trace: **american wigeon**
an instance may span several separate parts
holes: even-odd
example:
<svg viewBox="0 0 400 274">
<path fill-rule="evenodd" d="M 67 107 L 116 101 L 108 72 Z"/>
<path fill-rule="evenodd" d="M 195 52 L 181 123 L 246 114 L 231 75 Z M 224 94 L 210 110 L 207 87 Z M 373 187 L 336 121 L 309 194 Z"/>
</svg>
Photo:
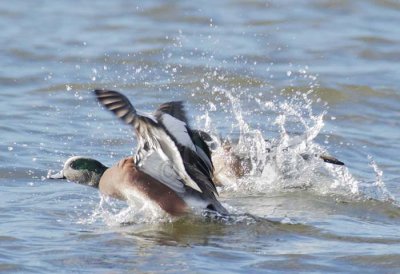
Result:
<svg viewBox="0 0 400 274">
<path fill-rule="evenodd" d="M 115 165 L 109 168 L 98 161 L 94 159 L 79 156 L 71 157 L 66 161 L 62 170 L 59 173 L 48 176 L 52 179 L 66 179 L 73 182 L 98 188 L 102 194 L 122 200 L 134 199 L 139 195 L 145 199 L 153 202 L 166 212 L 174 216 L 180 216 L 189 212 L 193 209 L 205 209 L 216 211 L 221 214 L 228 214 L 226 210 L 215 198 L 211 198 L 185 185 L 177 174 L 173 170 L 171 165 L 163 160 L 156 154 L 152 154 L 138 167 L 132 157 L 128 157 L 121 160 Z M 153 177 L 151 174 L 157 174 Z"/>
<path fill-rule="evenodd" d="M 216 211 L 223 214 L 227 214 L 226 210 L 216 199 L 217 190 L 212 177 L 213 173 L 213 167 L 210 150 L 197 131 L 190 130 L 182 102 L 170 102 L 161 105 L 154 114 L 145 114 L 137 112 L 127 98 L 118 92 L 105 90 L 95 90 L 98 101 L 122 120 L 134 128 L 138 142 L 137 151 L 135 157 L 122 160 L 115 166 L 109 169 L 96 160 L 82 157 L 74 157 L 66 161 L 63 170 L 59 174 L 50 176 L 50 178 L 66 178 L 80 183 L 98 187 L 103 194 L 122 199 L 127 199 L 127 193 L 134 191 L 143 195 L 156 203 L 167 212 L 173 215 L 181 215 L 194 205 Z"/>
</svg>

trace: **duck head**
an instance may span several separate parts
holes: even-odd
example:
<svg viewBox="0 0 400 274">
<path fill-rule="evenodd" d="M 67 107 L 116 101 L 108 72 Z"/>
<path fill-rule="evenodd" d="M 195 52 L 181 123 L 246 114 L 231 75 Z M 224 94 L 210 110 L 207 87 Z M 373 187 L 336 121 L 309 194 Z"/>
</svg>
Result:
<svg viewBox="0 0 400 274">
<path fill-rule="evenodd" d="M 70 181 L 94 187 L 98 187 L 100 179 L 107 168 L 107 167 L 98 161 L 94 159 L 89 158 L 80 156 L 75 156 L 68 159 L 65 163 L 63 169 L 59 172 L 55 174 L 49 175 L 48 178 L 53 179 L 66 179 Z"/>
</svg>

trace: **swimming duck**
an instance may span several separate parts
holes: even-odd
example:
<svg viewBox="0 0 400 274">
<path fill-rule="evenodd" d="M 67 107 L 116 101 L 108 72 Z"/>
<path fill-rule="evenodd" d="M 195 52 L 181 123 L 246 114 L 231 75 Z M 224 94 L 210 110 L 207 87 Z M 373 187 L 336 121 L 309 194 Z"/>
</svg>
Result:
<svg viewBox="0 0 400 274">
<path fill-rule="evenodd" d="M 176 174 L 168 161 L 164 161 L 158 154 L 154 153 L 141 162 L 141 167 L 136 165 L 133 157 L 127 157 L 121 160 L 115 165 L 109 168 L 97 160 L 80 156 L 75 156 L 68 159 L 65 163 L 63 169 L 59 172 L 48 177 L 51 179 L 66 179 L 73 182 L 98 188 L 102 194 L 122 200 L 134 199 L 138 196 L 153 202 L 170 215 L 175 216 L 180 216 L 189 212 L 193 209 L 206 209 L 215 211 L 221 214 L 227 214 L 226 209 L 214 198 L 208 197 L 184 184 L 178 174 Z"/>
<path fill-rule="evenodd" d="M 114 114 L 127 124 L 132 126 L 138 141 L 135 163 L 140 166 L 142 161 L 149 155 L 156 153 L 159 157 L 165 161 L 170 161 L 172 168 L 182 179 L 185 185 L 201 193 L 205 197 L 213 200 L 218 193 L 213 178 L 213 166 L 211 158 L 211 153 L 208 146 L 198 134 L 190 128 L 181 100 L 162 104 L 153 114 L 147 114 L 138 112 L 130 102 L 128 98 L 116 91 L 106 90 L 95 90 L 95 94 L 98 100 L 103 106 Z"/>
<path fill-rule="evenodd" d="M 137 112 L 128 99 L 118 92 L 106 90 L 95 90 L 98 101 L 126 123 L 133 126 L 138 142 L 137 151 L 135 157 L 122 160 L 115 166 L 109 169 L 96 160 L 81 157 L 68 159 L 62 171 L 58 174 L 50 176 L 50 178 L 65 178 L 85 184 L 99 187 L 100 191 L 107 195 L 122 199 L 127 199 L 127 192 L 134 190 L 160 205 L 164 210 L 173 215 L 180 215 L 183 211 L 171 210 L 173 204 L 196 204 L 223 214 L 227 214 L 226 210 L 217 200 L 215 194 L 218 194 L 212 178 L 213 168 L 209 148 L 198 134 L 190 129 L 183 107 L 183 103 L 179 101 L 162 104 L 153 115 Z M 166 202 L 165 196 L 172 198 L 170 202 Z"/>
</svg>

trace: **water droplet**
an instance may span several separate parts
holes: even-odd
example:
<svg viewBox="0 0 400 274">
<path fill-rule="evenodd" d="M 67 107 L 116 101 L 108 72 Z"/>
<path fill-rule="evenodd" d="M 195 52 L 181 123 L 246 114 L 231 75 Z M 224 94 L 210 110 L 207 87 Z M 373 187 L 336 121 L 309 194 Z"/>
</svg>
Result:
<svg viewBox="0 0 400 274">
<path fill-rule="evenodd" d="M 212 111 L 216 111 L 216 107 L 215 104 L 214 104 L 211 102 L 209 102 L 209 110 Z"/>
</svg>

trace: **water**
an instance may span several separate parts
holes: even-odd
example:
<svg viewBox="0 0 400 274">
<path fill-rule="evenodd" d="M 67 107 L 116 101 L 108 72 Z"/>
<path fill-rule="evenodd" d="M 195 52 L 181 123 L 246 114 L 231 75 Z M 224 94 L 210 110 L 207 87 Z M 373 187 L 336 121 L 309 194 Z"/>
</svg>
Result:
<svg viewBox="0 0 400 274">
<path fill-rule="evenodd" d="M 208 1 L 178 2 L 150 1 L 134 3 L 121 1 L 47 1 L 0 3 L 1 48 L 0 55 L 1 114 L 0 173 L 0 270 L 6 272 L 217 272 L 378 272 L 395 273 L 400 271 L 399 151 L 400 147 L 399 40 L 400 4 L 396 1 Z M 97 105 L 91 92 L 95 88 L 112 88 L 125 92 L 139 110 L 153 111 L 160 103 L 174 99 L 185 101 L 193 125 L 238 143 L 234 150 L 250 157 L 252 170 L 243 178 L 232 181 L 221 189 L 220 199 L 233 215 L 228 220 L 196 216 L 175 220 L 146 205 L 137 206 L 102 198 L 96 190 L 75 184 L 45 179 L 48 171 L 61 168 L 62 162 L 72 155 L 91 156 L 109 165 L 134 151 L 135 141 L 130 130 Z M 300 153 L 329 153 L 347 164 L 344 168 L 325 164 L 315 158 L 304 162 Z M 264 153 L 271 146 L 273 154 Z"/>
</svg>

